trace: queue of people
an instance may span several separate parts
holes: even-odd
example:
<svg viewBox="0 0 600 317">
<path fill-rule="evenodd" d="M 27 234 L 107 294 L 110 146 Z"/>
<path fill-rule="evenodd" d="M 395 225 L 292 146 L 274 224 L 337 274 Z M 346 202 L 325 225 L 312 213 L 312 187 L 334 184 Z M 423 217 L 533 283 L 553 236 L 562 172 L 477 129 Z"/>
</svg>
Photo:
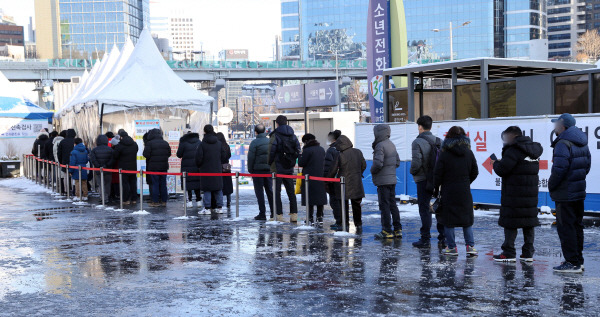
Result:
<svg viewBox="0 0 600 317">
<path fill-rule="evenodd" d="M 345 193 L 339 183 L 312 180 L 308 185 L 308 197 L 304 195 L 306 183 L 301 184 L 301 204 L 308 207 L 308 220 L 322 225 L 328 194 L 335 221 L 331 228 L 338 231 L 343 229 L 342 202 L 345 209 L 346 229 L 350 223 L 350 206 L 357 235 L 362 233 L 362 200 L 365 196 L 362 177 L 367 165 L 361 150 L 354 148 L 350 139 L 338 130 L 329 132 L 326 151 L 312 133 L 302 136 L 302 148 L 286 116 L 280 115 L 276 120 L 277 127 L 268 135 L 263 124 L 255 125 L 256 139 L 251 142 L 248 157 L 248 172 L 262 175 L 252 179 L 260 213 L 254 220 L 267 220 L 265 196 L 270 208 L 270 220 L 283 221 L 282 184 L 288 197 L 290 222 L 297 222 L 297 205 L 294 179 L 278 177 L 273 185 L 270 173 L 293 175 L 297 163 L 304 175 L 345 179 Z M 478 175 L 478 166 L 467 132 L 460 126 L 450 127 L 443 140 L 431 134 L 433 119 L 423 115 L 417 121 L 419 134 L 412 144 L 412 159 L 410 171 L 417 186 L 417 198 L 421 223 L 420 238 L 412 244 L 418 248 L 430 248 L 432 219 L 435 215 L 438 245 L 446 257 L 459 255 L 454 228 L 462 228 L 466 255 L 477 256 L 473 226 L 475 222 L 471 185 Z M 535 229 L 538 223 L 539 160 L 543 152 L 542 146 L 524 134 L 518 126 L 510 126 L 500 135 L 504 144 L 501 159 L 490 157 L 493 170 L 502 178 L 500 216 L 498 223 L 504 230 L 503 252 L 492 257 L 497 262 L 517 262 L 515 240 L 521 228 L 524 239 L 519 261 L 533 262 Z M 565 261 L 554 271 L 579 273 L 584 270 L 583 246 L 584 242 L 582 219 L 586 194 L 586 178 L 591 166 L 591 156 L 587 143 L 587 135 L 577 128 L 575 118 L 568 113 L 554 119 L 553 164 L 548 186 L 551 197 L 556 204 L 557 229 Z M 61 133 L 42 131 L 31 152 L 37 156 L 75 167 L 69 171 L 63 170 L 60 176 L 64 190 L 71 190 L 66 182 L 66 172 L 71 173 L 78 189 L 81 182 L 82 193 L 75 193 L 86 201 L 90 177 L 105 190 L 105 199 L 110 201 L 112 173 L 78 176 L 78 165 L 107 169 L 117 166 L 126 170 L 137 170 L 137 144 L 123 129 L 115 136 L 99 135 L 96 140 L 97 146 L 90 151 L 72 128 Z M 373 162 L 370 172 L 377 190 L 382 230 L 375 235 L 376 239 L 402 239 L 402 224 L 396 200 L 396 170 L 401 164 L 395 144 L 391 140 L 391 130 L 389 124 L 374 125 Z M 182 158 L 182 173 L 229 173 L 231 153 L 224 136 L 215 132 L 213 125 L 205 125 L 202 137 L 190 131 L 181 137 L 177 157 Z M 231 177 L 188 176 L 185 182 L 189 207 L 193 207 L 193 195 L 198 204 L 203 201 L 204 213 L 211 211 L 221 212 L 224 205 L 230 206 L 233 186 Z M 143 136 L 147 172 L 168 172 L 171 149 L 159 129 L 153 129 Z M 168 196 L 165 175 L 148 175 L 152 206 L 166 206 Z M 134 174 L 126 174 L 122 183 L 125 204 L 136 204 L 137 188 Z"/>
</svg>

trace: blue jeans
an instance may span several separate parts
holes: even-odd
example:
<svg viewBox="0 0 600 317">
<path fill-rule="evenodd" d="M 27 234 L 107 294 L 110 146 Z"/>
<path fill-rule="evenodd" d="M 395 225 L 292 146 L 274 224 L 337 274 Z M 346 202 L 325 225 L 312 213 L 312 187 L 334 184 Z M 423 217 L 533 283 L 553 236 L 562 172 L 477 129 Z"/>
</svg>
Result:
<svg viewBox="0 0 600 317">
<path fill-rule="evenodd" d="M 217 205 L 216 207 L 218 208 L 222 208 L 223 197 L 222 190 L 217 190 L 219 191 L 204 191 L 203 194 L 203 202 L 204 206 L 207 210 L 211 208 L 212 198 L 213 198 Z"/>
<path fill-rule="evenodd" d="M 455 228 L 451 228 L 445 227 L 445 233 L 448 249 L 452 249 L 456 247 L 455 236 Z M 473 246 L 474 246 L 474 238 L 472 225 L 468 227 L 463 227 L 463 232 L 466 245 Z"/>
<path fill-rule="evenodd" d="M 152 189 L 151 193 L 152 201 L 155 203 L 161 202 L 161 201 L 166 203 L 168 200 L 167 181 L 166 175 L 150 175 L 152 180 L 151 185 Z"/>
<path fill-rule="evenodd" d="M 431 237 L 432 215 L 430 209 L 431 200 L 433 193 L 426 189 L 427 181 L 416 182 L 417 188 L 417 194 L 419 210 L 419 214 L 421 219 L 422 225 L 420 229 L 421 239 L 425 240 L 429 240 Z M 438 236 L 438 241 L 444 241 L 445 237 L 445 230 L 443 225 L 438 222 L 437 224 Z"/>
</svg>

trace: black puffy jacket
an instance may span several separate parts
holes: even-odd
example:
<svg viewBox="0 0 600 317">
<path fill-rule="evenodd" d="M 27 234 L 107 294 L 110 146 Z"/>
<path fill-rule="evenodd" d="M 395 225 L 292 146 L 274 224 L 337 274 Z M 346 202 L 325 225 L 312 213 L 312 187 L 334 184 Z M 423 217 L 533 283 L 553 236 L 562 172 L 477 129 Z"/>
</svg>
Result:
<svg viewBox="0 0 600 317">
<path fill-rule="evenodd" d="M 586 197 L 586 178 L 591 168 L 591 154 L 588 147 L 588 140 L 587 135 L 578 128 L 574 126 L 569 128 L 560 134 L 551 145 L 554 149 L 553 156 L 553 164 L 550 178 L 548 183 L 548 187 L 552 200 L 556 202 L 575 201 L 584 200 Z"/>
<path fill-rule="evenodd" d="M 318 177 L 323 177 L 323 170 L 325 154 L 324 150 L 316 140 L 311 140 L 303 147 L 303 151 L 298 160 L 298 164 L 302 169 L 303 174 L 306 175 Z M 324 182 L 311 180 L 313 181 L 309 181 L 309 205 L 327 205 L 327 198 L 325 190 Z M 301 190 L 302 198 L 302 205 L 306 206 L 305 187 L 305 180 L 302 180 Z"/>
<path fill-rule="evenodd" d="M 45 158 L 51 161 L 55 161 L 54 155 L 53 152 L 53 145 L 55 137 L 52 137 L 48 139 L 48 140 L 44 145 L 44 154 Z"/>
<path fill-rule="evenodd" d="M 324 162 L 324 175 L 330 174 L 329 173 L 334 161 L 337 160 L 337 156 L 339 155 L 339 151 L 336 149 L 337 141 L 330 144 L 329 147 L 326 152 Z"/>
<path fill-rule="evenodd" d="M 137 155 L 139 148 L 138 144 L 124 131 L 121 136 L 120 142 L 113 148 L 114 152 L 115 160 L 118 160 L 119 167 L 124 170 L 130 170 L 134 171 L 137 170 Z"/>
<path fill-rule="evenodd" d="M 168 160 L 171 155 L 171 148 L 167 141 L 164 140 L 161 131 L 158 129 L 153 129 L 148 132 L 148 140 L 146 143 L 143 153 L 143 155 L 146 159 L 146 168 L 148 171 L 159 172 L 167 172 L 169 168 Z"/>
<path fill-rule="evenodd" d="M 346 195 L 345 199 L 360 199 L 366 196 L 365 195 L 362 178 L 366 167 L 366 162 L 362 153 L 360 150 L 353 148 L 353 144 L 346 135 L 341 135 L 336 142 L 336 147 L 339 152 L 338 158 L 334 162 L 327 176 L 328 178 L 341 177 L 345 177 L 346 189 Z M 341 189 L 339 183 L 334 184 L 335 197 L 341 197 Z"/>
<path fill-rule="evenodd" d="M 45 151 L 44 147 L 49 138 L 48 133 L 46 132 L 42 132 L 34 142 L 32 150 L 32 154 L 37 157 L 41 158 L 45 158 Z"/>
<path fill-rule="evenodd" d="M 179 145 L 177 153 L 177 157 L 182 159 L 181 162 L 181 171 L 189 173 L 198 173 L 198 168 L 196 164 L 196 156 L 197 150 L 201 143 L 199 137 L 199 133 L 188 133 L 180 138 Z M 186 190 L 195 190 L 200 189 L 200 178 L 197 176 L 187 176 L 186 181 Z"/>
<path fill-rule="evenodd" d="M 503 147 L 502 154 L 502 159 L 495 162 L 493 166 L 494 170 L 498 176 L 502 177 L 501 198 L 500 216 L 498 223 L 501 226 L 507 228 L 525 228 L 539 226 L 537 204 L 538 206 L 539 180 L 539 158 L 543 152 L 543 147 L 538 143 L 532 141 L 530 137 L 525 136 L 521 136 L 516 138 L 514 143 Z"/>
<path fill-rule="evenodd" d="M 442 151 L 439 157 L 434 170 L 434 188 L 438 189 L 441 185 L 441 196 L 442 208 L 441 212 L 437 217 L 438 221 L 446 227 L 452 228 L 457 227 L 468 227 L 473 225 L 474 221 L 473 200 L 470 185 L 478 176 L 478 168 L 476 159 L 470 148 L 470 140 L 465 136 L 454 138 L 446 138 L 442 144 Z"/>
<path fill-rule="evenodd" d="M 284 143 L 289 142 L 294 143 L 294 145 L 298 154 L 300 153 L 300 145 L 298 140 L 294 133 L 294 130 L 288 125 L 282 125 L 277 127 L 271 135 L 270 145 L 269 152 L 269 163 L 271 166 L 271 171 L 274 172 L 291 175 L 294 171 L 294 167 L 288 168 L 284 167 L 282 163 L 281 164 L 281 159 L 284 153 Z"/>
<path fill-rule="evenodd" d="M 76 133 L 74 129 L 68 129 L 66 137 L 59 143 L 57 153 L 60 164 L 65 165 L 70 163 L 70 155 L 74 148 L 74 138 L 76 137 Z"/>
<path fill-rule="evenodd" d="M 222 173 L 222 157 L 227 155 L 223 151 L 223 147 L 217 138 L 216 134 L 206 134 L 197 150 L 196 157 L 196 162 L 200 173 Z M 220 191 L 223 187 L 223 176 L 201 176 L 201 189 L 204 191 Z"/>
<path fill-rule="evenodd" d="M 114 152 L 112 148 L 108 146 L 108 139 L 106 135 L 98 135 L 96 142 L 97 146 L 91 151 L 90 156 L 90 161 L 92 165 L 96 168 L 112 168 L 115 162 Z"/>
</svg>

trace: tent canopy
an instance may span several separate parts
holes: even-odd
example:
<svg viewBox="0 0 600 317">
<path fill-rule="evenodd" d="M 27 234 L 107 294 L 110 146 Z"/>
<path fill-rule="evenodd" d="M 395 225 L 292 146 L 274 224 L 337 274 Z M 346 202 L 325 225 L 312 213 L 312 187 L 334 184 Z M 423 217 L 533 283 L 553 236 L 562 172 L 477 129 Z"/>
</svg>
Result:
<svg viewBox="0 0 600 317">
<path fill-rule="evenodd" d="M 131 52 L 125 47 L 121 53 L 114 50 L 109 54 L 120 54 L 119 59 L 115 56 L 110 56 L 103 67 L 99 67 L 94 75 L 90 74 L 85 84 L 84 91 L 80 91 L 75 99 L 61 113 L 72 110 L 74 105 L 98 103 L 100 111 L 104 114 L 133 108 L 160 106 L 174 107 L 205 112 L 209 112 L 213 98 L 195 89 L 180 78 L 168 65 L 158 50 L 155 43 L 148 30 L 144 30 L 140 35 L 139 40 Z"/>
<path fill-rule="evenodd" d="M 38 119 L 47 119 L 52 118 L 53 112 L 49 111 L 38 106 L 29 100 L 20 95 L 12 86 L 13 86 L 7 78 L 0 72 L 0 117 L 8 118 Z"/>
</svg>

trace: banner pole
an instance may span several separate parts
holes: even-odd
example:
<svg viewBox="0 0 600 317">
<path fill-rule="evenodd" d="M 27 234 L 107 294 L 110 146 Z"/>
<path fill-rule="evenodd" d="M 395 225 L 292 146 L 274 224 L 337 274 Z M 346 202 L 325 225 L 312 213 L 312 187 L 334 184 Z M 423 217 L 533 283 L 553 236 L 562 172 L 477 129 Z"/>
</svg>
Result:
<svg viewBox="0 0 600 317">
<path fill-rule="evenodd" d="M 341 201 L 342 221 L 342 227 L 344 232 L 346 232 L 348 228 L 347 227 L 346 212 L 346 208 L 345 204 L 346 200 L 345 196 L 345 177 L 341 176 L 343 177 L 340 177 L 341 191 Z"/>
<path fill-rule="evenodd" d="M 304 199 L 306 210 L 306 224 L 307 226 L 310 224 L 310 220 L 309 217 L 312 218 L 312 215 L 310 215 L 309 196 L 309 174 L 305 175 L 305 199 Z"/>
</svg>

